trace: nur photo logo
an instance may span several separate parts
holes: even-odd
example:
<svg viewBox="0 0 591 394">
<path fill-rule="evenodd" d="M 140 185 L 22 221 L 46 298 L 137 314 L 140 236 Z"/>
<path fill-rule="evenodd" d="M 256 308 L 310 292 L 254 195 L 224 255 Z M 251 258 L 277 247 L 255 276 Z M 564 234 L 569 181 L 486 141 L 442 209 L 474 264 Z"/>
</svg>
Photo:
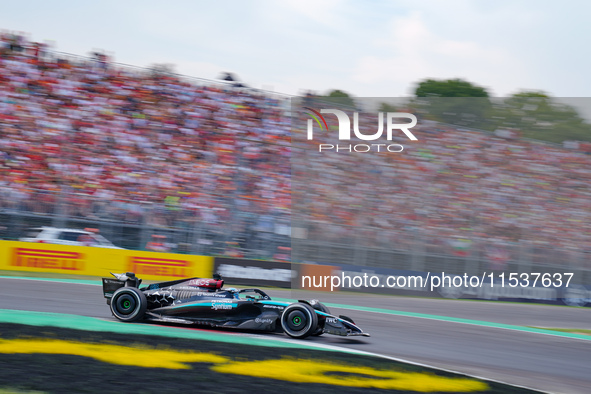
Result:
<svg viewBox="0 0 591 394">
<path fill-rule="evenodd" d="M 314 120 L 322 133 L 330 131 L 326 119 L 322 114 L 331 114 L 337 117 L 338 123 L 338 141 L 350 141 L 352 137 L 352 130 L 354 136 L 358 139 L 364 141 L 375 141 L 383 137 L 384 129 L 384 122 L 386 125 L 386 141 L 392 141 L 393 132 L 399 130 L 403 132 L 409 140 L 415 141 L 418 140 L 409 129 L 417 125 L 417 119 L 415 115 L 409 113 L 397 112 L 378 112 L 378 130 L 372 134 L 365 134 L 360 131 L 359 126 L 359 112 L 353 112 L 353 126 L 351 129 L 351 121 L 349 116 L 343 111 L 335 109 L 322 109 L 318 111 L 308 107 L 302 107 L 312 113 L 308 113 L 312 118 L 307 120 L 307 140 L 314 140 Z M 404 148 L 401 144 L 372 143 L 370 144 L 351 144 L 345 145 L 322 143 L 318 145 L 319 152 L 325 151 L 344 152 L 402 152 Z M 401 119 L 411 120 L 405 123 L 400 123 Z"/>
</svg>

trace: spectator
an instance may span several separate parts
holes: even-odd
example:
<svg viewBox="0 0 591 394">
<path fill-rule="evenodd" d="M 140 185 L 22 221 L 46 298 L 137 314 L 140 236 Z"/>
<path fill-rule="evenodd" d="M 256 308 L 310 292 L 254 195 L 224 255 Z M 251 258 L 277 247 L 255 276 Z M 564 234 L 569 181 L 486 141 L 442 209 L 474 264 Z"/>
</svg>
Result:
<svg viewBox="0 0 591 394">
<path fill-rule="evenodd" d="M 170 246 L 166 241 L 166 236 L 162 235 L 152 235 L 152 240 L 146 244 L 146 250 L 158 252 L 169 252 L 170 250 Z"/>
<path fill-rule="evenodd" d="M 42 214 L 55 214 L 62 195 L 66 194 L 67 215 L 90 220 L 113 220 L 167 227 L 196 228 L 196 223 L 203 224 L 204 243 L 223 238 L 229 222 L 241 223 L 236 229 L 258 246 L 269 244 L 279 233 L 280 218 L 294 213 L 309 223 L 309 238 L 347 243 L 361 234 L 366 245 L 384 247 L 392 245 L 403 249 L 413 247 L 408 234 L 419 234 L 433 250 L 450 252 L 450 244 L 461 239 L 464 246 L 485 239 L 500 246 L 526 242 L 540 247 L 591 250 L 591 156 L 554 146 L 430 123 L 417 126 L 418 142 L 402 154 L 317 154 L 315 146 L 324 136 L 313 142 L 298 134 L 291 135 L 291 119 L 284 113 L 285 102 L 250 91 L 198 84 L 169 75 L 118 68 L 101 54 L 94 59 L 57 59 L 47 48 L 28 41 L 24 35 L 0 34 L 0 161 L 0 208 Z M 361 117 L 361 128 L 375 128 L 375 117 Z"/>
</svg>

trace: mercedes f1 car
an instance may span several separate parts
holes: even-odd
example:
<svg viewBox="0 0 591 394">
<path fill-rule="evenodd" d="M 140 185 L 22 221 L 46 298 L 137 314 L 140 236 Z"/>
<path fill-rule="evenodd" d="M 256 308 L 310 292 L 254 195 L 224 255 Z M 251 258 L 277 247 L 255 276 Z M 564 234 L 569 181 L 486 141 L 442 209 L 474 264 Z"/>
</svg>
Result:
<svg viewBox="0 0 591 394">
<path fill-rule="evenodd" d="M 129 272 L 124 274 L 111 274 L 116 278 L 103 278 L 103 292 L 112 313 L 119 321 L 134 322 L 145 321 L 203 325 L 212 327 L 233 328 L 244 330 L 273 331 L 282 331 L 292 338 L 303 338 L 320 335 L 324 333 L 343 336 L 369 336 L 348 317 L 332 315 L 326 306 L 316 300 L 307 301 L 301 300 L 296 303 L 274 301 L 263 291 L 257 288 L 241 289 L 229 288 L 221 290 L 224 282 L 217 274 L 213 279 L 191 278 L 151 284 L 140 287 L 141 279 Z"/>
</svg>

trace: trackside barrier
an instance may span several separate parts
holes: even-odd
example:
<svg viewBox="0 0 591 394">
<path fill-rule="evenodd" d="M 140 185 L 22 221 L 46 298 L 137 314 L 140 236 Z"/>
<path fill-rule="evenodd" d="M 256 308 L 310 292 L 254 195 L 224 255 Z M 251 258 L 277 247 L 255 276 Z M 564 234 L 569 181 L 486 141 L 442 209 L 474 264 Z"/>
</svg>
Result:
<svg viewBox="0 0 591 394">
<path fill-rule="evenodd" d="M 428 272 L 370 267 L 341 264 L 333 266 L 334 270 L 332 274 L 337 278 L 332 284 L 339 283 L 340 291 L 352 291 L 369 293 L 462 299 L 496 300 L 514 302 L 526 302 L 552 304 L 565 304 L 571 306 L 586 306 L 591 307 L 591 286 L 578 283 L 574 281 L 566 286 L 566 280 L 559 286 L 553 284 L 537 282 L 536 286 L 532 286 L 533 278 L 527 285 L 522 281 L 516 284 L 507 280 L 503 282 L 499 278 L 500 272 L 490 273 L 485 276 L 471 276 L 469 281 L 463 276 L 437 272 Z"/>
<path fill-rule="evenodd" d="M 591 307 L 591 286 L 577 284 L 573 284 L 558 286 L 545 286 L 539 283 L 534 286 L 530 284 L 526 285 L 520 284 L 516 286 L 512 286 L 506 282 L 504 283 L 497 279 L 491 282 L 486 280 L 482 285 L 476 286 L 467 286 L 463 284 L 459 286 L 449 282 L 449 275 L 444 285 L 439 286 L 437 290 L 441 297 L 459 299 L 470 299 L 493 300 L 516 302 L 532 302 L 548 304 L 563 304 L 571 306 L 586 306 Z M 457 283 L 459 284 L 459 277 L 455 277 Z"/>
<path fill-rule="evenodd" d="M 221 274 L 225 281 L 229 284 L 252 286 L 269 286 L 298 289 L 306 289 L 320 291 L 330 291 L 330 281 L 325 282 L 318 278 L 330 277 L 338 267 L 328 265 L 297 263 L 244 259 L 238 258 L 216 257 L 214 261 L 214 272 Z M 308 276 L 311 278 L 317 278 L 314 284 L 318 284 L 319 279 L 323 284 L 315 286 L 310 282 L 302 286 L 301 276 Z"/>
<path fill-rule="evenodd" d="M 219 273 L 228 284 L 252 286 L 271 286 L 287 288 L 291 287 L 291 281 L 294 274 L 291 263 L 287 262 L 283 262 L 222 257 L 215 257 L 214 262 L 214 272 Z"/>
<path fill-rule="evenodd" d="M 9 241 L 0 241 L 0 270 L 55 273 L 94 276 L 108 276 L 110 272 L 135 272 L 138 277 L 149 280 L 171 280 L 189 277 L 210 277 L 213 270 L 213 257 L 166 253 L 79 246 L 75 246 Z"/>
<path fill-rule="evenodd" d="M 440 280 L 442 273 L 376 268 L 343 264 L 332 265 L 240 259 L 117 249 L 8 241 L 0 241 L 0 270 L 55 273 L 102 277 L 111 272 L 135 272 L 139 278 L 150 280 L 171 280 L 192 277 L 211 277 L 213 273 L 220 273 L 229 284 L 253 286 L 270 286 L 321 291 L 334 291 L 341 290 L 371 293 L 453 298 L 462 298 L 560 304 L 591 307 L 591 286 L 575 283 L 565 286 L 510 286 L 506 283 L 499 283 L 498 278 L 491 283 L 485 282 L 476 286 L 461 284 L 458 275 L 447 275 L 447 282 Z M 432 286 L 436 277 L 442 285 Z M 303 281 L 303 276 L 310 279 Z"/>
</svg>

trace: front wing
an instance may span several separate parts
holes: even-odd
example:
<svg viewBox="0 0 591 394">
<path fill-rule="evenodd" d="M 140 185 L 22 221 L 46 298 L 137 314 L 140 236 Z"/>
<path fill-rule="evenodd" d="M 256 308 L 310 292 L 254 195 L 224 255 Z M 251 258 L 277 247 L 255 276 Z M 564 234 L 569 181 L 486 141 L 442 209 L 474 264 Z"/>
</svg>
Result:
<svg viewBox="0 0 591 394">
<path fill-rule="evenodd" d="M 353 323 L 349 321 L 333 315 L 323 312 L 316 310 L 316 314 L 324 317 L 325 321 L 323 332 L 329 334 L 343 336 L 364 336 L 368 337 L 371 335 L 369 333 L 365 333 L 362 329 Z"/>
</svg>

